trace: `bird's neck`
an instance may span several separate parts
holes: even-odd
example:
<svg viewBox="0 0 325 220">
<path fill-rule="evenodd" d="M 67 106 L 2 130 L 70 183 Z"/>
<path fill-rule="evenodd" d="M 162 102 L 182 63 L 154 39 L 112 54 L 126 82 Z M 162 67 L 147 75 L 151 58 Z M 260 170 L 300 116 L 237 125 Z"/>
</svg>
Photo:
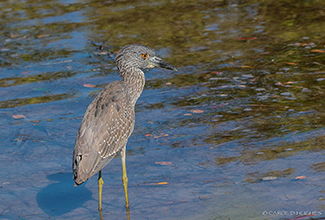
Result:
<svg viewBox="0 0 325 220">
<path fill-rule="evenodd" d="M 128 90 L 128 94 L 131 100 L 131 104 L 134 105 L 140 96 L 143 90 L 145 83 L 145 76 L 142 70 L 141 69 L 132 67 L 133 68 L 121 68 L 120 71 L 120 75 L 123 79 L 126 85 Z"/>
</svg>

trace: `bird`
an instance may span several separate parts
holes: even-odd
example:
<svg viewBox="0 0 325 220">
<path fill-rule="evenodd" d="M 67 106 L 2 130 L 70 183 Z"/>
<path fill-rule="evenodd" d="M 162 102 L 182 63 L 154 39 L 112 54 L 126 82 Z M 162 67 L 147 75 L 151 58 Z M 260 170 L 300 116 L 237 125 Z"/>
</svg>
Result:
<svg viewBox="0 0 325 220">
<path fill-rule="evenodd" d="M 98 208 L 101 214 L 102 207 L 101 205 L 102 189 L 104 182 L 102 178 L 101 171 L 117 154 L 120 154 L 122 162 L 122 180 L 124 188 L 126 206 L 128 211 L 129 203 L 127 189 L 128 181 L 126 167 L 126 145 L 130 136 L 133 132 L 135 121 L 135 105 L 143 90 L 145 83 L 145 76 L 142 69 L 150 69 L 155 67 L 159 67 L 172 70 L 177 71 L 175 67 L 160 58 L 156 56 L 154 50 L 147 46 L 136 44 L 130 44 L 121 48 L 117 54 L 115 60 L 120 75 L 122 80 L 112 82 L 108 84 L 104 88 L 91 103 L 88 107 L 79 128 L 77 135 L 73 152 L 73 176 L 76 186 L 81 184 L 97 173 L 99 173 L 98 179 L 99 195 Z"/>
</svg>

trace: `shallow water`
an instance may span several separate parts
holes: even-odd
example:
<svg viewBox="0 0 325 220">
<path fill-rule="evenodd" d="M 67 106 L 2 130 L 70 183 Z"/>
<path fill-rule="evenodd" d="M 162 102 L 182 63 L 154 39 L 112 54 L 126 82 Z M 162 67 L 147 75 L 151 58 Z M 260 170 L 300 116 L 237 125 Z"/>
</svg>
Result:
<svg viewBox="0 0 325 220">
<path fill-rule="evenodd" d="M 317 219 L 325 216 L 324 163 L 325 121 L 324 100 L 325 92 L 324 1 L 263 0 L 211 1 L 49 1 L 17 1 L 0 2 L 0 125 L 1 131 L 0 144 L 0 215 L 1 219 L 99 219 L 97 197 L 97 177 L 93 177 L 81 186 L 73 187 L 71 163 L 75 138 L 85 110 L 97 93 L 108 83 L 120 79 L 114 61 L 115 52 L 122 46 L 131 43 L 145 44 L 155 49 L 158 55 L 176 67 L 178 72 L 161 69 L 146 70 L 146 87 L 136 106 L 136 126 L 127 146 L 127 166 L 129 182 L 130 219 L 294 219 L 302 215 Z M 103 212 L 104 219 L 126 219 L 124 193 L 121 178 L 121 160 L 117 157 L 104 169 Z M 100 45 L 106 46 L 104 50 L 97 50 Z"/>
</svg>

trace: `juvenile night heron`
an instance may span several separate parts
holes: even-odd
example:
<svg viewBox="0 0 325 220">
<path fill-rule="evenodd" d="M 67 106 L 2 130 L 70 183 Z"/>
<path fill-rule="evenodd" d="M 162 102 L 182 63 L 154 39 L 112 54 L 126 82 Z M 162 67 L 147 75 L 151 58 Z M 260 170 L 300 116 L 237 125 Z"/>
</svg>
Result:
<svg viewBox="0 0 325 220">
<path fill-rule="evenodd" d="M 128 181 L 125 162 L 126 150 L 126 144 L 134 128 L 135 116 L 135 104 L 142 92 L 145 84 L 145 76 L 141 69 L 153 68 L 158 66 L 160 67 L 177 71 L 176 68 L 156 56 L 154 51 L 149 47 L 141 45 L 132 44 L 124 47 L 120 50 L 115 59 L 122 81 L 116 81 L 109 84 L 101 91 L 88 107 L 85 114 L 79 129 L 76 140 L 73 155 L 73 173 L 75 184 L 80 185 L 99 171 L 98 185 L 99 187 L 99 210 L 101 210 L 101 198 L 103 182 L 101 175 L 101 171 L 119 152 L 122 160 L 122 179 L 125 193 L 126 207 L 129 207 L 127 188 Z"/>
</svg>

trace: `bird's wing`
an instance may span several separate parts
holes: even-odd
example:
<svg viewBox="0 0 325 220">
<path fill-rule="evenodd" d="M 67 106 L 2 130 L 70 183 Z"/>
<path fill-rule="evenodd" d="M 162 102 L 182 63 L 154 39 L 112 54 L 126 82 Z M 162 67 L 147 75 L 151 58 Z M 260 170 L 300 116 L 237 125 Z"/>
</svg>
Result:
<svg viewBox="0 0 325 220">
<path fill-rule="evenodd" d="M 117 154 L 126 143 L 133 130 L 134 122 L 134 109 L 129 107 L 129 100 L 126 88 L 122 81 L 116 81 L 107 85 L 93 101 L 88 107 L 85 114 L 82 122 L 80 126 L 76 140 L 73 163 L 75 180 L 79 178 L 82 183 L 100 170 L 109 163 L 112 158 Z"/>
</svg>

